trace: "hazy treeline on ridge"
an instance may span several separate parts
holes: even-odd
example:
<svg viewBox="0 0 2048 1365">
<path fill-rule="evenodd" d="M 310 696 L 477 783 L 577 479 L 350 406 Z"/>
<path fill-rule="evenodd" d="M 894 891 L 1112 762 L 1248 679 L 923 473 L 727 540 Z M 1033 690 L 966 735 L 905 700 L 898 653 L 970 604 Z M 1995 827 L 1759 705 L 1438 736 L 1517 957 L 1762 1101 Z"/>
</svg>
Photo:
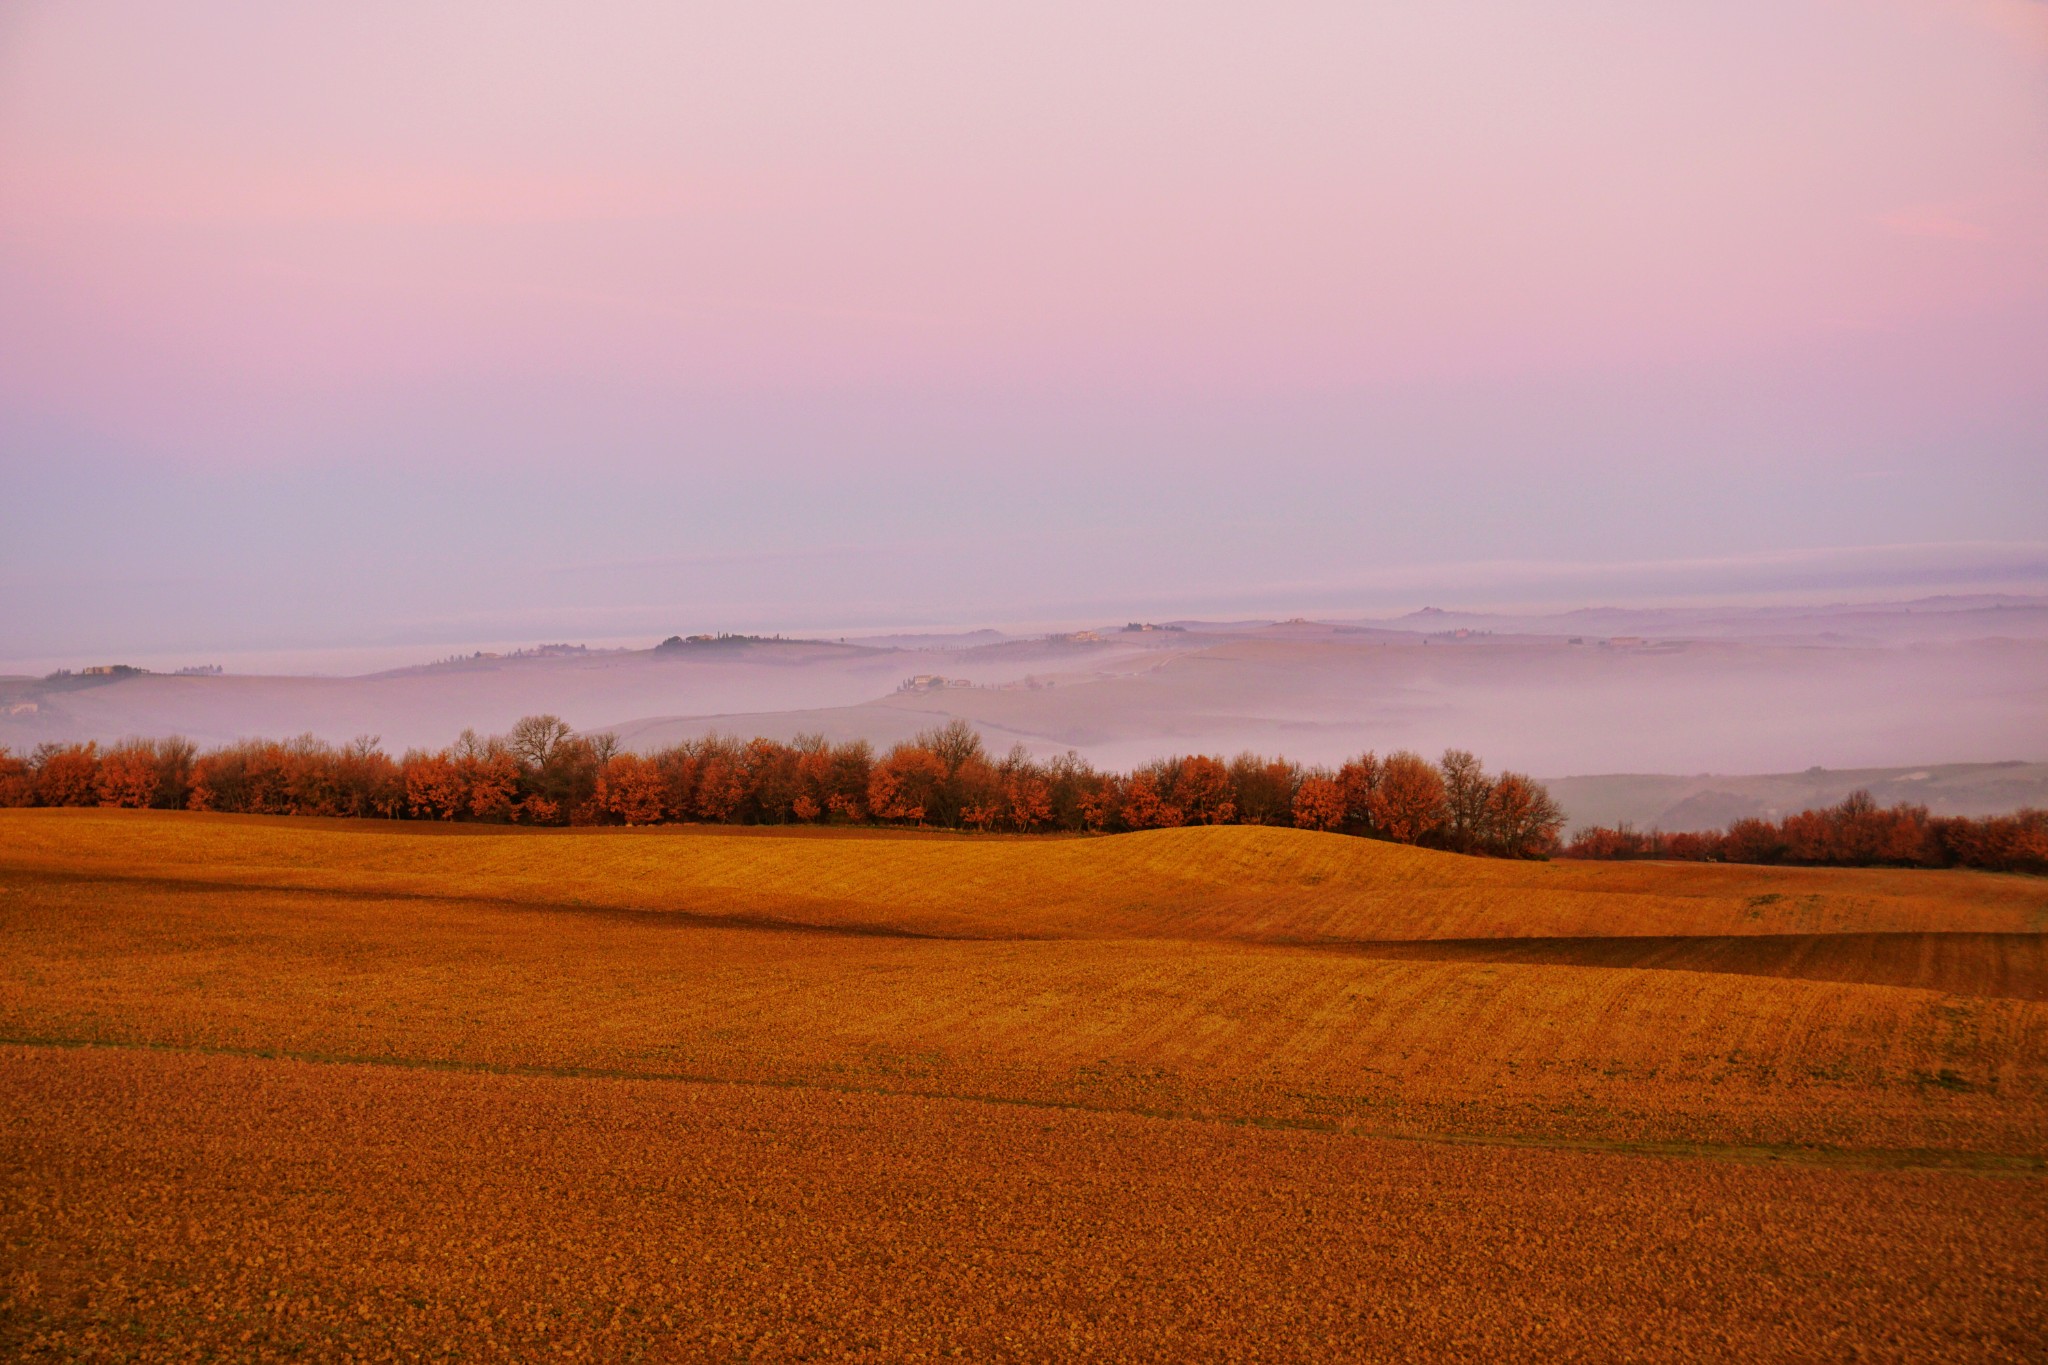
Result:
<svg viewBox="0 0 2048 1365">
<path fill-rule="evenodd" d="M 712 735 L 643 755 L 622 751 L 611 734 L 579 735 L 555 716 L 530 716 L 502 737 L 465 733 L 448 749 L 408 751 L 395 761 L 369 737 L 338 748 L 308 735 L 291 741 L 247 740 L 202 752 L 182 738 L 42 746 L 25 758 L 0 750 L 0 805 L 97 806 L 537 824 L 886 824 L 997 832 L 1115 832 L 1205 824 L 1287 825 L 1495 856 L 1538 857 L 1555 853 L 1565 818 L 1542 786 L 1521 773 L 1488 774 L 1472 754 L 1452 749 L 1436 764 L 1410 752 L 1362 755 L 1332 769 L 1254 755 L 1174 757 L 1124 772 L 1100 771 L 1073 753 L 1040 763 L 1019 746 L 1000 758 L 987 753 L 977 732 L 957 719 L 878 755 L 866 741 L 833 744 L 812 735 L 788 743 Z"/>
<path fill-rule="evenodd" d="M 1931 815 L 1924 805 L 1901 803 L 1883 807 L 1866 791 L 1856 791 L 1834 806 L 1801 811 L 1779 820 L 1748 818 L 1732 821 L 1724 830 L 1701 832 L 1638 831 L 1625 824 L 1618 827 L 1592 826 L 1578 831 L 1563 852 L 1568 857 L 1589 859 L 1660 859 L 1758 864 L 1935 867 L 1965 866 L 1998 871 L 2048 872 L 2048 811 L 2026 807 L 2008 815 L 1977 817 Z"/>
<path fill-rule="evenodd" d="M 1110 833 L 1193 825 L 1281 825 L 1491 856 L 1865 866 L 1972 867 L 2006 871 L 2048 872 L 2048 812 L 2032 809 L 1991 817 L 1935 816 L 1918 804 L 1880 805 L 1861 790 L 1835 805 L 1773 820 L 1741 819 L 1721 831 L 1669 833 L 1592 825 L 1562 844 L 1565 815 L 1542 784 L 1518 772 L 1488 774 L 1474 754 L 1453 748 L 1434 764 L 1409 751 L 1361 755 L 1331 769 L 1256 755 L 1172 757 L 1122 772 L 1099 770 L 1072 752 L 1041 763 L 1020 746 L 996 758 L 968 724 L 955 719 L 877 755 L 870 743 L 800 735 L 793 743 L 710 735 L 644 755 L 623 751 L 612 734 L 579 735 L 556 716 L 526 716 L 502 737 L 465 732 L 452 747 L 391 757 L 370 737 L 337 748 L 309 735 L 285 742 L 252 739 L 203 751 L 181 738 L 41 746 L 25 758 L 0 747 L 0 806 L 92 806 L 541 825 L 786 824 L 892 825 L 1008 833 Z"/>
</svg>

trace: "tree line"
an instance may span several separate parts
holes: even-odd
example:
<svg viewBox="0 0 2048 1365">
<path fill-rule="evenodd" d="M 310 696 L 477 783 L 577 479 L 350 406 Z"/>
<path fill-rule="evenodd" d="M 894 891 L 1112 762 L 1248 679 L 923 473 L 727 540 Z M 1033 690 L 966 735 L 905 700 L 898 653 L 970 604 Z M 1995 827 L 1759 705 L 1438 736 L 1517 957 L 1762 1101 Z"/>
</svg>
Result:
<svg viewBox="0 0 2048 1365">
<path fill-rule="evenodd" d="M 1564 816 L 1542 785 L 1519 773 L 1488 774 L 1474 754 L 1452 749 L 1434 764 L 1413 753 L 1365 754 L 1332 769 L 1254 755 L 1174 757 L 1124 772 L 1098 770 L 1072 752 L 1041 763 L 1020 746 L 995 757 L 972 728 L 957 719 L 879 754 L 865 741 L 833 744 L 814 734 L 789 742 L 710 735 L 644 755 L 624 751 L 611 734 L 579 735 L 556 716 L 526 716 L 501 737 L 465 731 L 455 744 L 437 751 L 411 750 L 395 761 L 370 737 L 337 748 L 310 735 L 289 741 L 247 740 L 205 751 L 180 738 L 42 746 L 22 757 L 0 748 L 0 805 L 93 806 L 550 825 L 705 823 L 736 824 L 881 824 L 997 832 L 1115 832 L 1210 824 L 1290 825 L 1462 852 L 1514 858 L 1548 857 L 1557 851 Z"/>
<path fill-rule="evenodd" d="M 2009 815 L 1986 817 L 1932 816 L 1924 806 L 1903 803 L 1883 808 L 1868 792 L 1858 790 L 1834 806 L 1805 810 L 1778 821 L 1751 818 L 1734 821 L 1723 830 L 1698 833 L 1639 832 L 1625 824 L 1615 828 L 1596 826 L 1577 831 L 1564 853 L 1566 857 L 1591 859 L 1663 859 L 1754 864 L 1852 866 L 1967 867 L 1999 871 L 2048 872 L 2048 811 L 2026 808 Z"/>
</svg>

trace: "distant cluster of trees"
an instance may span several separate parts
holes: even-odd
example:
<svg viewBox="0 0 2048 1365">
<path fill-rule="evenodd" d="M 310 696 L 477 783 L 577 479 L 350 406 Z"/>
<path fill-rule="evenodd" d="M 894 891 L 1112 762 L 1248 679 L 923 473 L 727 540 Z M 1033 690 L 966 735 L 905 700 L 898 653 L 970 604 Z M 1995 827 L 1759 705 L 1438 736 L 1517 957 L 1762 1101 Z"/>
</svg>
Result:
<svg viewBox="0 0 2048 1365">
<path fill-rule="evenodd" d="M 287 742 L 248 740 L 203 752 L 181 739 L 43 746 L 25 758 L 0 750 L 0 805 L 103 806 L 285 814 L 559 824 L 790 823 L 886 824 L 1007 832 L 1111 832 L 1210 824 L 1288 825 L 1501 857 L 1545 857 L 1557 850 L 1563 815 L 1542 785 L 1519 773 L 1488 774 L 1474 755 L 1453 749 L 1434 764 L 1411 752 L 1362 756 L 1331 770 L 1252 755 L 1176 757 L 1123 773 L 1099 771 L 1072 752 L 1041 764 L 1020 746 L 996 758 L 969 726 L 956 720 L 878 755 L 866 741 L 835 744 L 813 735 L 789 743 L 710 736 L 644 755 L 622 751 L 611 734 L 579 735 L 555 716 L 525 717 L 505 736 L 462 735 L 454 746 L 391 758 L 370 738 L 338 748 L 309 736 Z"/>
<path fill-rule="evenodd" d="M 1854 866 L 1967 867 L 2001 871 L 2048 872 L 2048 811 L 2025 808 L 2011 815 L 1979 818 L 1931 816 L 1925 807 L 1909 804 L 1881 807 L 1867 791 L 1856 791 L 1836 806 L 1802 811 L 1779 821 L 1748 819 L 1735 821 L 1724 830 L 1701 833 L 1638 832 L 1626 825 L 1578 830 L 1564 856 L 1588 859 L 1663 859 L 1758 864 Z"/>
</svg>

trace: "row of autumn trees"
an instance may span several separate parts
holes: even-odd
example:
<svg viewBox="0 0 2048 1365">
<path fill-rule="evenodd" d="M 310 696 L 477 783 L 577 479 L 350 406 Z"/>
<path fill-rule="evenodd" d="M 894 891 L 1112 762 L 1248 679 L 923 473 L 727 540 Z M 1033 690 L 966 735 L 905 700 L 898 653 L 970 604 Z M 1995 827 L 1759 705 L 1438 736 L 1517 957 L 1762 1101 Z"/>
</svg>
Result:
<svg viewBox="0 0 2048 1365">
<path fill-rule="evenodd" d="M 525 717 L 505 736 L 478 737 L 472 730 L 438 753 L 413 749 L 395 762 L 369 738 L 338 748 L 309 736 L 287 742 L 249 740 L 200 753 L 183 739 L 41 747 L 25 759 L 0 750 L 0 805 L 98 805 L 259 813 L 560 824 L 789 823 L 891 824 L 1008 832 L 1111 832 L 1206 824 L 1286 825 L 1504 857 L 1542 857 L 1555 852 L 1564 817 L 1543 787 L 1520 773 L 1488 775 L 1474 755 L 1453 749 L 1433 764 L 1410 752 L 1362 756 L 1331 770 L 1244 754 L 1232 760 L 1197 755 L 1156 762 L 1127 773 L 1099 771 L 1072 753 L 1041 764 L 1020 747 L 998 759 L 966 723 L 955 721 L 877 756 L 867 742 L 833 744 L 813 735 L 790 743 L 711 736 L 644 755 L 621 751 L 610 734 L 579 735 L 554 716 Z"/>
<path fill-rule="evenodd" d="M 2010 815 L 1979 818 L 1931 815 L 1924 806 L 1905 804 L 1881 807 L 1867 791 L 1856 791 L 1836 806 L 1802 811 L 1779 821 L 1743 818 L 1723 830 L 1700 833 L 1638 832 L 1627 826 L 1582 828 L 1565 851 L 1567 857 L 1594 859 L 1665 859 L 1738 863 L 1849 866 L 1969 867 L 2000 871 L 2048 873 L 2048 811 L 2025 808 Z"/>
</svg>

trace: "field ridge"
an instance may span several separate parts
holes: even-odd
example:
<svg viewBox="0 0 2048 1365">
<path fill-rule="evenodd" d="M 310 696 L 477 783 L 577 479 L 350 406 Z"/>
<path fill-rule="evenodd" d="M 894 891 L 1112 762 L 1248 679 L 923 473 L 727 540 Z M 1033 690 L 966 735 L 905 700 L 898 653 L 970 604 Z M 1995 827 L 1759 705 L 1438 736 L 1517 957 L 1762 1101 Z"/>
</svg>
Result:
<svg viewBox="0 0 2048 1365">
<path fill-rule="evenodd" d="M 170 812 L 0 810 L 0 871 L 94 873 L 167 881 L 655 911 L 823 927 L 860 925 L 946 939 L 1143 938 L 1293 942 L 1932 931 L 2036 934 L 2048 929 L 2048 881 L 2006 874 L 1888 869 L 1781 869 L 1698 864 L 1512 863 L 1291 829 L 1239 826 L 1187 828 L 1083 839 L 1018 836 L 869 839 L 828 832 L 735 834 L 717 827 L 465 833 L 346 829 L 347 821 L 281 823 Z"/>
</svg>

